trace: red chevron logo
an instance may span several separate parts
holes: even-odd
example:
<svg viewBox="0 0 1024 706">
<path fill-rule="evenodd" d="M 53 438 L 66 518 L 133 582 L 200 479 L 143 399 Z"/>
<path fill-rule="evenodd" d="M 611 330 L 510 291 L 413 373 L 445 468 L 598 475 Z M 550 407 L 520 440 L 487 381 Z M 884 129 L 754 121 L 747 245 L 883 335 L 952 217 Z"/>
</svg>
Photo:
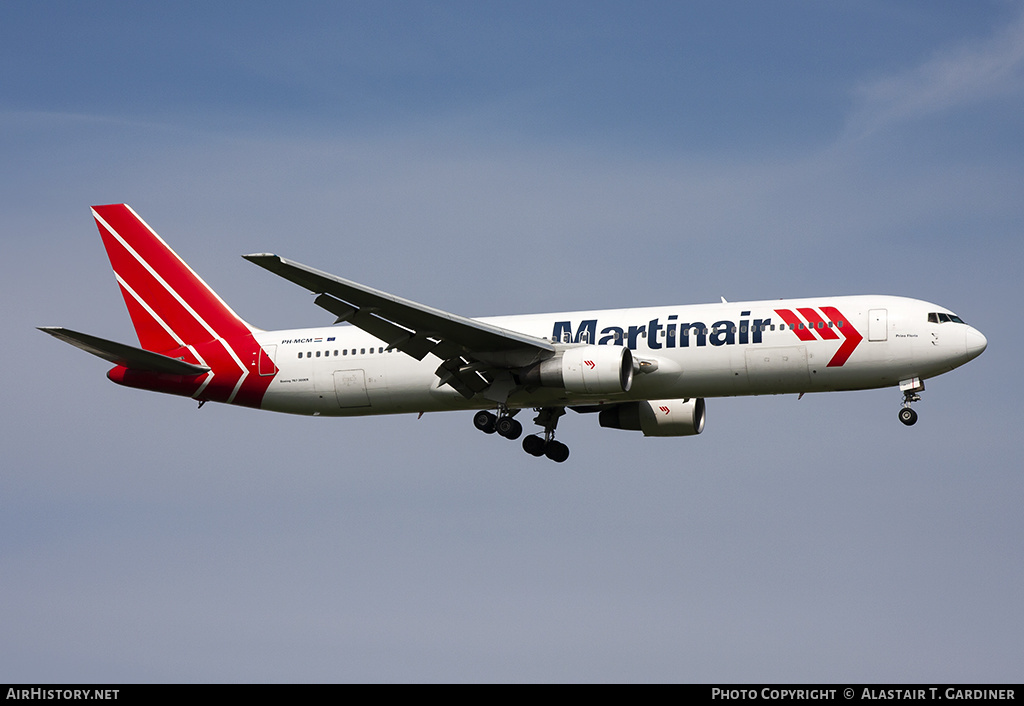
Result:
<svg viewBox="0 0 1024 706">
<path fill-rule="evenodd" d="M 660 405 L 659 410 L 665 413 L 666 415 L 670 414 L 670 408 L 667 406 L 661 406 Z"/>
<path fill-rule="evenodd" d="M 585 360 L 584 363 L 586 365 L 592 370 L 596 367 L 596 363 L 594 361 L 590 360 Z"/>
<path fill-rule="evenodd" d="M 815 334 L 823 340 L 834 340 L 845 339 L 827 365 L 827 367 L 842 367 L 864 338 L 836 307 L 820 307 L 820 311 L 824 318 L 814 308 L 798 308 L 797 310 L 803 319 L 792 311 L 787 309 L 776 309 L 775 311 L 801 341 L 809 342 L 818 340 Z"/>
</svg>

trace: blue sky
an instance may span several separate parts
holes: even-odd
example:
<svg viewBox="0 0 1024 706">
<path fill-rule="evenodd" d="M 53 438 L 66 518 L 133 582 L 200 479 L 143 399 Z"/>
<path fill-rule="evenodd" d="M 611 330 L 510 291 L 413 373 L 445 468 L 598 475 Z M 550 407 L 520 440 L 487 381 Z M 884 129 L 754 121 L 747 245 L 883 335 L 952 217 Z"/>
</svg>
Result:
<svg viewBox="0 0 1024 706">
<path fill-rule="evenodd" d="M 9 2 L 0 7 L 0 199 L 5 217 L 0 278 L 9 375 L 0 420 L 6 470 L 0 476 L 0 681 L 1020 681 L 1024 653 L 1019 550 L 1023 540 L 1018 351 L 1024 342 L 1011 309 L 1019 299 L 1024 217 L 1024 9 L 1019 3 L 432 3 L 169 4 Z M 305 293 L 237 257 L 268 250 L 428 304 L 469 315 L 858 293 L 909 295 L 950 307 L 989 336 L 989 351 L 965 368 L 928 382 L 914 429 L 897 423 L 898 391 L 711 400 L 704 435 L 666 441 L 599 429 L 592 418 L 569 415 L 558 428 L 574 455 L 559 468 L 473 430 L 468 413 L 328 421 L 266 414 L 116 388 L 105 379 L 105 364 L 42 336 L 32 326 L 63 325 L 127 342 L 134 337 L 87 206 L 127 201 L 246 319 L 266 329 L 330 323 Z"/>
</svg>

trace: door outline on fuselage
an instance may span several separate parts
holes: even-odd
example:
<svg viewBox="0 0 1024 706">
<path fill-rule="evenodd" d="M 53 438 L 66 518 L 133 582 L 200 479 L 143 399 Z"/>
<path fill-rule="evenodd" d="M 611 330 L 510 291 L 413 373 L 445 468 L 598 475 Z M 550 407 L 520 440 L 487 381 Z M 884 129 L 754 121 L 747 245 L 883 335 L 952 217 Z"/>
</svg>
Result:
<svg viewBox="0 0 1024 706">
<path fill-rule="evenodd" d="M 887 331 L 888 327 L 887 318 L 887 309 L 882 308 L 880 309 L 871 309 L 868 313 L 868 338 L 869 342 L 879 341 L 887 341 Z"/>
<path fill-rule="evenodd" d="M 745 361 L 748 385 L 753 390 L 772 393 L 779 392 L 804 392 L 812 386 L 809 371 L 807 346 L 797 346 L 749 348 L 745 351 Z"/>
<path fill-rule="evenodd" d="M 258 374 L 265 377 L 275 375 L 278 371 L 276 364 L 276 359 L 277 345 L 267 345 L 262 347 L 257 353 L 258 359 Z"/>
<path fill-rule="evenodd" d="M 363 369 L 350 369 L 348 370 L 335 370 L 333 375 L 336 397 L 339 407 L 344 408 L 366 407 L 370 406 L 365 380 L 365 374 Z"/>
</svg>

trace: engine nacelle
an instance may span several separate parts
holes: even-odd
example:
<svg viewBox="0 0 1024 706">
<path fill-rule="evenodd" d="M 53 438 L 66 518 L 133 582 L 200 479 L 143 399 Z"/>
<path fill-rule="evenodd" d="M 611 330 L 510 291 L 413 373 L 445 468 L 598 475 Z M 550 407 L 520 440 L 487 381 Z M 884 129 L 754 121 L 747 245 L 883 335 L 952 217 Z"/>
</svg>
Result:
<svg viewBox="0 0 1024 706">
<path fill-rule="evenodd" d="M 706 407 L 704 398 L 688 398 L 684 399 L 654 400 L 622 403 L 601 411 L 599 415 L 599 422 L 602 427 L 629 430 L 641 430 L 645 436 L 684 436 L 700 434 L 704 429 Z"/>
<path fill-rule="evenodd" d="M 520 374 L 521 379 L 525 384 L 562 388 L 571 392 L 589 394 L 611 394 L 629 391 L 633 377 L 633 360 L 631 350 L 625 346 L 605 345 L 587 345 L 564 349 L 551 358 L 538 363 Z"/>
</svg>

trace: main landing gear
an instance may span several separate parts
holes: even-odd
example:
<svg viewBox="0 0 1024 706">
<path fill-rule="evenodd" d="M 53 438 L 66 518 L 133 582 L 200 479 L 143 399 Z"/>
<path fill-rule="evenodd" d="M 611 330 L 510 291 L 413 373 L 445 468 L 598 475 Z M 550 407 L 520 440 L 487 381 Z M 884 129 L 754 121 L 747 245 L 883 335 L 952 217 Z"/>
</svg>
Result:
<svg viewBox="0 0 1024 706">
<path fill-rule="evenodd" d="M 537 457 L 544 456 L 558 463 L 564 462 L 569 457 L 569 450 L 566 445 L 553 439 L 558 418 L 566 413 L 563 407 L 538 408 L 538 415 L 533 422 L 544 427 L 543 434 L 532 434 L 524 438 L 522 445 L 526 452 Z M 501 407 L 497 415 L 488 411 L 477 412 L 473 417 L 474 426 L 485 433 L 492 434 L 496 432 L 500 435 L 511 440 L 519 438 L 523 431 L 522 424 L 513 418 L 518 411 Z"/>
<path fill-rule="evenodd" d="M 527 453 L 536 457 L 544 456 L 558 463 L 564 462 L 569 456 L 569 448 L 564 444 L 554 439 L 554 432 L 557 425 L 558 418 L 565 414 L 565 407 L 549 407 L 537 409 L 538 415 L 533 422 L 544 427 L 543 436 L 536 434 L 528 436 L 523 440 L 523 448 Z"/>
<path fill-rule="evenodd" d="M 479 411 L 474 417 L 473 421 L 476 428 L 488 434 L 498 433 L 499 435 L 511 440 L 517 439 L 522 434 L 523 426 L 511 416 L 519 411 L 517 410 L 509 414 L 507 410 L 503 410 L 500 416 L 487 411 Z"/>
<path fill-rule="evenodd" d="M 919 393 L 925 389 L 923 381 L 917 378 L 900 382 L 900 388 L 904 395 L 904 400 L 901 408 L 899 412 L 899 419 L 905 426 L 912 426 L 917 422 L 918 418 L 917 412 L 911 408 L 911 404 L 921 400 Z"/>
</svg>

